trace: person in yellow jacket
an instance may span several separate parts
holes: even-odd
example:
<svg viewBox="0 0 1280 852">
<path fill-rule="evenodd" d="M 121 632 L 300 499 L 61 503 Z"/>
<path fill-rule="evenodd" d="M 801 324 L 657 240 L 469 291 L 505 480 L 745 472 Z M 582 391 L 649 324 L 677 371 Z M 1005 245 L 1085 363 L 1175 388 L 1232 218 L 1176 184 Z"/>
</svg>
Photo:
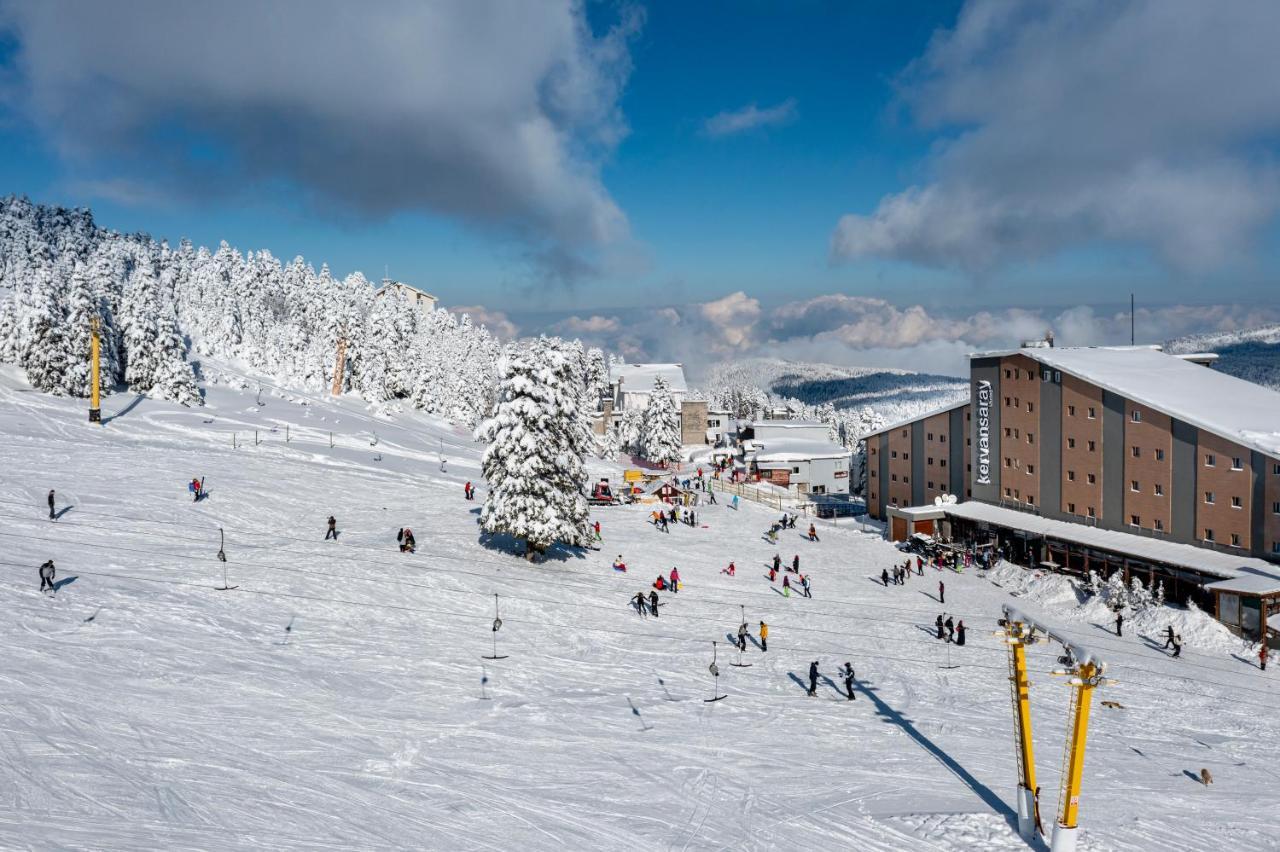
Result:
<svg viewBox="0 0 1280 852">
<path fill-rule="evenodd" d="M 759 635 L 762 652 L 767 651 L 768 625 L 762 621 L 759 624 Z"/>
</svg>

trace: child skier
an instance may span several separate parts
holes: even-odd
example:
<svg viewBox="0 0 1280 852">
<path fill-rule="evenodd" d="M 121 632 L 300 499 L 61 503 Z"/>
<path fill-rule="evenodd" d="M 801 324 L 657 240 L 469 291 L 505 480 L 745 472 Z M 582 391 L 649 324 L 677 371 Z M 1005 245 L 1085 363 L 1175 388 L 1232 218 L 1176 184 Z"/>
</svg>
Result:
<svg viewBox="0 0 1280 852">
<path fill-rule="evenodd" d="M 57 592 L 54 585 L 55 569 L 53 560 L 48 560 L 39 567 L 39 575 L 41 583 L 40 588 L 43 593 L 46 589 L 51 592 Z"/>
<path fill-rule="evenodd" d="M 809 526 L 808 537 L 810 541 L 815 542 L 819 541 L 816 531 L 815 525 L 811 523 Z"/>
<path fill-rule="evenodd" d="M 722 574 L 726 574 L 731 577 L 735 576 L 736 572 L 735 564 L 731 561 L 728 566 L 721 571 Z"/>
</svg>

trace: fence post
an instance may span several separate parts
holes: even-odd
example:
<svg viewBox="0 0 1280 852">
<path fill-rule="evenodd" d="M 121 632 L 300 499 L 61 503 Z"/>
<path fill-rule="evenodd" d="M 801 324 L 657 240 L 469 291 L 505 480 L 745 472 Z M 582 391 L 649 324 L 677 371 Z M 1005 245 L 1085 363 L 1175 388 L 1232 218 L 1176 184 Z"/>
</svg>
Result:
<svg viewBox="0 0 1280 852">
<path fill-rule="evenodd" d="M 286 424 L 286 443 L 289 443 L 290 439 L 290 435 L 289 424 Z"/>
<path fill-rule="evenodd" d="M 233 449 L 237 448 L 236 436 L 235 432 L 232 433 L 233 443 Z"/>
<path fill-rule="evenodd" d="M 333 443 L 333 434 L 330 430 L 329 437 L 329 448 L 333 448 L 334 444 Z"/>
<path fill-rule="evenodd" d="M 258 430 L 254 429 L 254 443 L 257 447 L 260 443 Z"/>
</svg>

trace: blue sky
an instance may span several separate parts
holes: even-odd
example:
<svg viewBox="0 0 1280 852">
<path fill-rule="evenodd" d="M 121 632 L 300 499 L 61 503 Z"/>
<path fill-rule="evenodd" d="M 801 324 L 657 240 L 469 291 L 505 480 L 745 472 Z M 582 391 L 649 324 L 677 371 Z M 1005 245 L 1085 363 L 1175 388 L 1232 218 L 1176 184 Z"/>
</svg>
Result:
<svg viewBox="0 0 1280 852">
<path fill-rule="evenodd" d="M 731 316 L 761 336 L 760 315 L 785 304 L 807 318 L 811 301 L 834 295 L 883 301 L 900 312 L 918 304 L 928 313 L 930 342 L 975 335 L 976 322 L 948 327 L 941 319 L 1026 308 L 1045 321 L 1083 304 L 1105 313 L 1133 291 L 1149 306 L 1240 305 L 1262 311 L 1205 312 L 1207 324 L 1269 319 L 1275 296 L 1278 102 L 1266 32 L 1275 32 L 1276 6 L 1242 1 L 1218 16 L 1191 2 L 965 3 L 707 2 L 384 3 L 365 9 L 321 2 L 229 3 L 215 10 L 137 0 L 106 8 L 52 1 L 0 5 L 0 191 L 93 209 L 102 225 L 210 245 L 220 241 L 381 278 L 384 269 L 457 305 L 479 305 L 531 332 L 569 318 L 606 320 L 624 309 L 680 306 L 687 317 Z M 806 324 L 806 344 L 836 336 L 843 347 L 876 350 L 846 314 L 874 315 L 878 304 L 845 302 L 840 325 Z M 1189 325 L 1153 320 L 1153 335 Z"/>
</svg>

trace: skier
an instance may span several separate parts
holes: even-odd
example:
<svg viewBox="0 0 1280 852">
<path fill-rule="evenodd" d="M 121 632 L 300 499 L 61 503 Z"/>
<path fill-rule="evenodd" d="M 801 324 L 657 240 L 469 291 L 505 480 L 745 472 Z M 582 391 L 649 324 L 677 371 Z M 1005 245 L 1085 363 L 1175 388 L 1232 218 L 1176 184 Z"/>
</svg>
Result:
<svg viewBox="0 0 1280 852">
<path fill-rule="evenodd" d="M 945 604 L 945 585 L 941 580 L 939 583 L 939 602 Z"/>
<path fill-rule="evenodd" d="M 790 587 L 789 576 L 784 576 L 783 585 L 783 593 L 785 597 L 790 597 Z"/>
<path fill-rule="evenodd" d="M 738 510 L 739 498 L 737 495 L 734 495 L 731 502 L 731 505 L 734 510 Z"/>
<path fill-rule="evenodd" d="M 645 596 L 643 592 L 638 592 L 633 599 L 633 604 L 638 614 L 644 617 L 647 613 L 647 604 Z"/>
<path fill-rule="evenodd" d="M 1182 646 L 1181 636 L 1177 634 L 1173 646 L 1173 652 L 1172 656 L 1176 658 L 1180 657 Z"/>
<path fill-rule="evenodd" d="M 815 696 L 818 677 L 818 663 L 816 660 L 810 663 L 809 674 L 810 685 L 808 692 L 808 696 Z"/>
<path fill-rule="evenodd" d="M 955 627 L 953 619 L 949 616 L 948 616 L 945 622 L 945 626 L 947 631 L 947 642 L 954 642 L 955 634 Z"/>
<path fill-rule="evenodd" d="M 916 561 L 917 573 L 920 577 L 923 575 L 923 560 L 921 556 L 917 554 Z"/>
<path fill-rule="evenodd" d="M 711 505 L 716 505 L 715 493 L 712 489 L 706 493 L 708 493 L 708 503 Z"/>
<path fill-rule="evenodd" d="M 198 478 L 194 478 L 189 484 L 189 490 L 193 495 L 193 502 L 199 502 L 201 491 L 201 480 Z"/>
<path fill-rule="evenodd" d="M 776 576 L 777 572 L 776 569 L 771 567 L 769 573 L 769 578 L 771 583 L 776 581 Z"/>
<path fill-rule="evenodd" d="M 1173 626 L 1171 624 L 1166 627 L 1166 632 L 1167 638 L 1163 649 L 1168 649 L 1173 644 L 1175 635 Z"/>
<path fill-rule="evenodd" d="M 959 646 L 965 646 L 965 635 L 966 629 L 963 620 L 960 620 L 957 625 L 956 630 L 956 639 L 955 644 Z"/>
<path fill-rule="evenodd" d="M 793 555 L 792 571 L 798 574 L 799 570 L 800 562 L 798 554 Z"/>
<path fill-rule="evenodd" d="M 773 571 L 776 572 L 781 570 L 781 560 L 779 554 L 775 553 L 773 560 Z"/>
<path fill-rule="evenodd" d="M 939 614 L 935 620 L 936 632 L 936 638 L 940 640 L 944 639 L 944 628 L 943 615 Z"/>
<path fill-rule="evenodd" d="M 602 542 L 601 526 L 598 520 L 593 523 L 593 529 L 594 537 L 597 542 Z"/>
<path fill-rule="evenodd" d="M 659 523 L 661 531 L 665 533 L 669 533 L 668 522 L 667 517 L 665 513 L 659 513 Z"/>
<path fill-rule="evenodd" d="M 654 617 L 658 617 L 659 613 L 659 597 L 656 590 L 650 590 L 649 595 L 649 602 L 650 608 Z"/>
<path fill-rule="evenodd" d="M 816 531 L 815 525 L 811 523 L 809 527 L 808 536 L 809 540 L 813 542 L 818 542 L 819 540 Z"/>
<path fill-rule="evenodd" d="M 809 579 L 808 575 L 801 575 L 801 584 L 806 598 L 812 598 Z"/>
<path fill-rule="evenodd" d="M 740 651 L 745 651 L 746 647 L 746 638 L 748 633 L 747 624 L 743 621 L 738 630 L 737 639 L 737 643 Z"/>
<path fill-rule="evenodd" d="M 736 569 L 735 564 L 731 561 L 727 568 L 722 569 L 722 574 L 726 574 L 731 577 L 736 576 Z"/>
<path fill-rule="evenodd" d="M 336 520 L 334 516 L 330 515 L 327 520 L 327 530 L 325 538 L 326 541 L 332 539 L 337 541 Z"/>
<path fill-rule="evenodd" d="M 670 574 L 670 588 L 673 593 L 678 593 L 680 584 L 680 577 L 677 567 L 672 567 Z"/>
<path fill-rule="evenodd" d="M 847 700 L 854 700 L 855 698 L 853 691 L 853 682 L 855 678 L 854 670 L 850 662 L 846 661 L 845 667 L 840 673 L 843 677 L 847 695 Z"/>
<path fill-rule="evenodd" d="M 765 534 L 766 539 L 771 543 L 777 544 L 777 526 L 775 523 Z"/>
<path fill-rule="evenodd" d="M 1118 637 L 1122 636 L 1123 615 L 1121 611 L 1117 610 L 1116 615 L 1116 634 Z"/>
<path fill-rule="evenodd" d="M 768 625 L 762 621 L 759 624 L 759 635 L 762 653 L 767 651 Z M 1264 671 L 1265 669 L 1265 656 L 1264 658 Z"/>
<path fill-rule="evenodd" d="M 55 489 L 50 489 L 48 496 L 49 518 L 52 520 L 56 520 L 55 504 Z"/>
<path fill-rule="evenodd" d="M 889 584 L 889 574 L 887 568 L 882 570 L 881 578 L 884 585 L 887 588 Z"/>
<path fill-rule="evenodd" d="M 39 567 L 39 575 L 41 583 L 40 588 L 43 593 L 46 589 L 51 592 L 57 592 L 54 585 L 55 569 L 53 560 L 48 560 Z"/>
</svg>

